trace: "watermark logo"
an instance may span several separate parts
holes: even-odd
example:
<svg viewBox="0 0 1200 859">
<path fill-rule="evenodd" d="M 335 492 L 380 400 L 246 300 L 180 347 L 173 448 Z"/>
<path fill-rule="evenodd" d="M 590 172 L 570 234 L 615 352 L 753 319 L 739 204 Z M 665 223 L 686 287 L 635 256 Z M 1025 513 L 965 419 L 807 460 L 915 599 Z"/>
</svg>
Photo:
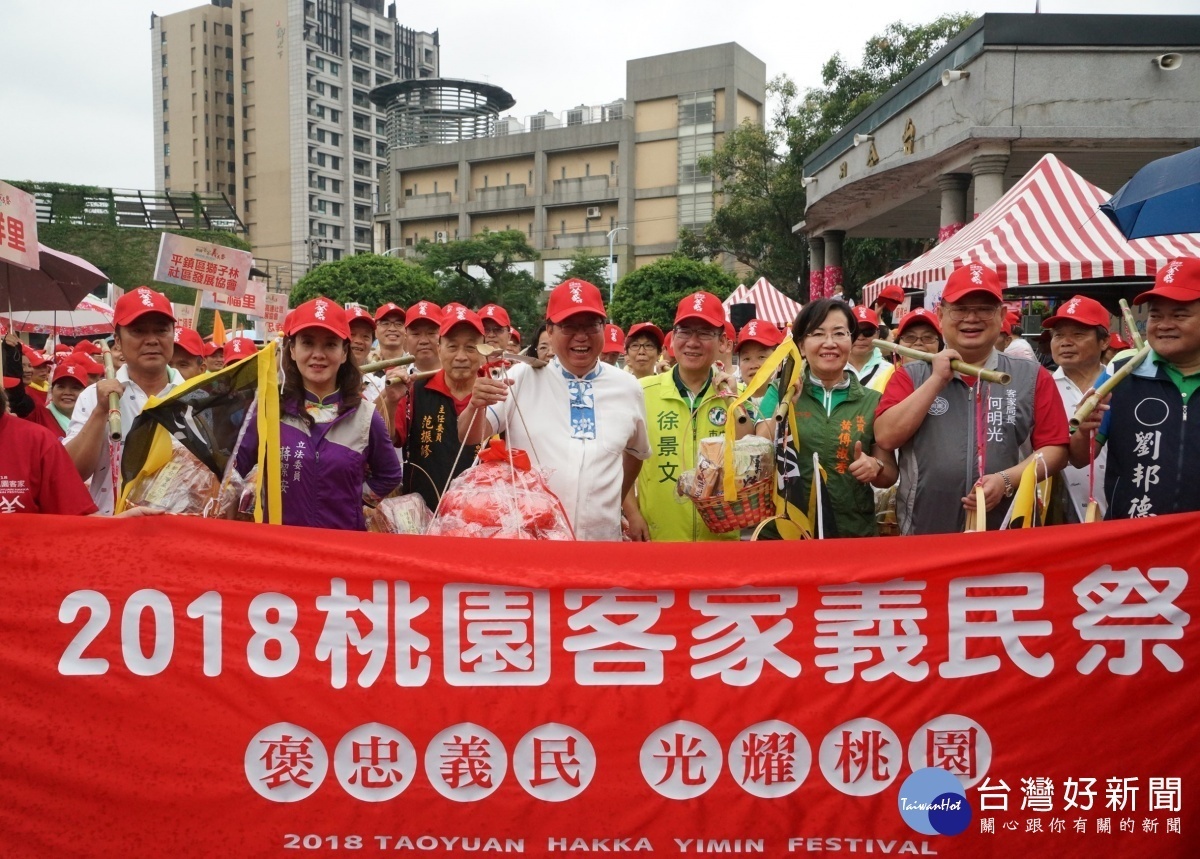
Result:
<svg viewBox="0 0 1200 859">
<path fill-rule="evenodd" d="M 902 818 L 911 829 L 926 835 L 959 835 L 971 824 L 972 812 L 961 783 L 957 777 L 941 767 L 929 767 L 914 771 L 903 783 L 899 792 L 898 807 Z"/>
</svg>

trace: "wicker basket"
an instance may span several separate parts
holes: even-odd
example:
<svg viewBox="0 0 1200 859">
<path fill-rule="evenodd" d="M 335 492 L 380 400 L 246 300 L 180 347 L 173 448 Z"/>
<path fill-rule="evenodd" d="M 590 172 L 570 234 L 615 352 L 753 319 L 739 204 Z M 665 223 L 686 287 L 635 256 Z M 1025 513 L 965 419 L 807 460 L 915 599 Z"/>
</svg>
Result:
<svg viewBox="0 0 1200 859">
<path fill-rule="evenodd" d="M 721 494 L 702 499 L 691 499 L 705 525 L 714 533 L 724 533 L 754 526 L 774 514 L 773 489 L 774 474 L 764 479 L 745 487 L 738 492 L 735 500 L 727 503 Z"/>
</svg>

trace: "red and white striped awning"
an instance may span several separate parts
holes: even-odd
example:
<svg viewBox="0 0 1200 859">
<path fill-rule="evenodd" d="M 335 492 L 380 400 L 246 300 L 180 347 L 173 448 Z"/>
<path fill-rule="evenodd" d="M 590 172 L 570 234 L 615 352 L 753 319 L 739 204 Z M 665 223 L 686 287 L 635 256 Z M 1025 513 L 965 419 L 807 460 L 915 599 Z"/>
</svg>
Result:
<svg viewBox="0 0 1200 859">
<path fill-rule="evenodd" d="M 750 302 L 756 304 L 756 317 L 773 323 L 780 326 L 790 326 L 803 306 L 787 296 L 775 287 L 765 278 L 760 277 L 752 286 L 741 285 L 723 302 L 727 319 L 730 319 L 730 308 L 732 304 Z"/>
<path fill-rule="evenodd" d="M 1200 256 L 1200 233 L 1126 240 L 1112 222 L 1097 208 L 1111 196 L 1081 177 L 1052 154 L 1047 154 L 1020 180 L 992 206 L 948 240 L 892 272 L 864 286 L 863 302 L 871 305 L 884 287 L 895 284 L 912 290 L 946 280 L 957 267 L 978 262 L 995 269 L 1007 287 L 1113 277 L 1152 277 L 1161 265 L 1179 256 Z"/>
</svg>

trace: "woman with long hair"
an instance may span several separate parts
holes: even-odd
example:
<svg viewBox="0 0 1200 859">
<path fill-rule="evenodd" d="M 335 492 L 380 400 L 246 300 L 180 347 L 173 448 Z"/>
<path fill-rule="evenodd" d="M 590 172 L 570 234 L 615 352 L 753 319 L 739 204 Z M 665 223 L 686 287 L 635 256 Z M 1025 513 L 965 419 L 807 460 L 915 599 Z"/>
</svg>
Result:
<svg viewBox="0 0 1200 859">
<path fill-rule="evenodd" d="M 362 375 L 350 355 L 350 329 L 344 308 L 327 298 L 319 297 L 294 308 L 286 317 L 280 354 L 284 380 L 280 400 L 280 457 L 284 524 L 352 530 L 366 530 L 363 506 L 374 506 L 400 483 L 402 470 L 383 417 L 362 396 Z M 238 452 L 237 467 L 245 475 L 256 462 L 258 444 L 256 422 L 252 417 Z"/>
<path fill-rule="evenodd" d="M 799 439 L 788 438 L 780 470 L 787 479 L 787 496 L 800 510 L 806 510 L 814 473 L 813 456 L 816 452 L 827 494 L 829 510 L 824 522 L 826 536 L 878 536 L 872 487 L 885 488 L 894 484 L 899 473 L 893 455 L 874 441 L 874 414 L 881 395 L 863 386 L 847 365 L 856 326 L 853 310 L 839 299 L 820 299 L 807 304 L 794 321 L 792 335 L 804 360 L 802 385 L 792 407 Z M 757 431 L 769 438 L 774 437 L 775 420 L 760 421 Z"/>
</svg>

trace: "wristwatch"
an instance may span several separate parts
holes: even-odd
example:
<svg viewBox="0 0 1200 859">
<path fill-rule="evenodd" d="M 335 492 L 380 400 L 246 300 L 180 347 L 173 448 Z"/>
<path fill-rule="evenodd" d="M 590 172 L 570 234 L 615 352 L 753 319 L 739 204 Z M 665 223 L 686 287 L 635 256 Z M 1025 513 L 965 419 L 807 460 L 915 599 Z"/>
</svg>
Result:
<svg viewBox="0 0 1200 859">
<path fill-rule="evenodd" d="M 1004 497 L 1011 497 L 1014 493 L 1014 488 L 1006 472 L 1002 470 L 1003 471 L 998 472 L 1002 479 L 1004 484 Z"/>
</svg>

